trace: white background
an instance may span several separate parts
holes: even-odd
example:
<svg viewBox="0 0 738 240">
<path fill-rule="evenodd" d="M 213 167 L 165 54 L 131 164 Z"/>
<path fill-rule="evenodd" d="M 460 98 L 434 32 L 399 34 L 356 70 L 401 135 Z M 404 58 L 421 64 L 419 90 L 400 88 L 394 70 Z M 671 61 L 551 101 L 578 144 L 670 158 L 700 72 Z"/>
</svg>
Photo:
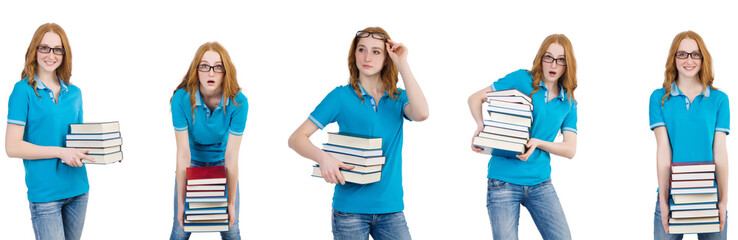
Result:
<svg viewBox="0 0 738 240">
<path fill-rule="evenodd" d="M 83 237 L 87 239 L 166 239 L 171 231 L 175 156 L 175 142 L 168 103 L 175 86 L 181 81 L 198 46 L 207 41 L 218 41 L 227 48 L 237 69 L 239 83 L 251 104 L 240 156 L 241 229 L 244 239 L 331 239 L 330 208 L 333 186 L 310 176 L 312 163 L 287 148 L 287 139 L 329 91 L 347 82 L 346 57 L 354 32 L 368 26 L 380 26 L 409 48 L 409 63 L 430 105 L 430 118 L 423 123 L 405 122 L 404 165 L 405 214 L 414 239 L 490 239 L 491 235 L 486 206 L 486 177 L 488 157 L 471 152 L 469 145 L 475 126 L 466 104 L 467 96 L 510 72 L 522 68 L 529 69 L 541 41 L 551 33 L 564 33 L 572 40 L 578 64 L 578 151 L 573 161 L 554 156 L 552 177 L 575 239 L 650 239 L 653 231 L 653 214 L 656 195 L 655 141 L 648 122 L 648 100 L 651 92 L 661 86 L 668 49 L 675 34 L 690 29 L 702 35 L 714 59 L 715 86 L 728 93 L 736 105 L 738 88 L 733 70 L 738 67 L 734 5 L 693 1 L 675 2 L 627 1 L 488 3 L 457 1 L 453 4 L 384 1 L 346 2 L 283 1 L 230 3 L 205 1 L 160 3 L 156 1 L 67 3 L 32 1 L 4 2 L 1 12 L 0 99 L 5 100 L 20 77 L 26 49 L 37 26 L 54 21 L 66 30 L 73 53 L 73 83 L 83 91 L 86 122 L 121 121 L 125 158 L 122 164 L 87 167 L 91 189 Z M 2 216 L 0 220 L 0 239 L 33 239 L 33 232 L 25 189 L 23 161 L 2 154 L 0 172 Z M 541 239 L 526 209 L 521 210 L 520 239 Z M 326 140 L 325 131 L 319 131 L 311 138 L 316 145 Z M 218 234 L 193 234 L 193 239 L 214 239 Z M 729 136 L 728 149 L 733 158 L 737 143 Z M 0 115 L 7 116 L 6 104 L 0 104 Z M 338 130 L 334 123 L 327 131 Z"/>
</svg>

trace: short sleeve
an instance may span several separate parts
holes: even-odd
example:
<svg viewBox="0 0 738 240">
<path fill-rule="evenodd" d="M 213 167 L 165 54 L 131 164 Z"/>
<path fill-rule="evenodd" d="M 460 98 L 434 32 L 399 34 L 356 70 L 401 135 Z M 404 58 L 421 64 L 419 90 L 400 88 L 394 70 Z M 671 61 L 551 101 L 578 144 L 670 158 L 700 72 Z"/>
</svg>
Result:
<svg viewBox="0 0 738 240">
<path fill-rule="evenodd" d="M 8 106 L 8 118 L 7 122 L 10 124 L 14 124 L 22 126 L 25 126 L 27 121 L 28 116 L 29 102 L 28 88 L 30 88 L 26 81 L 22 81 L 17 83 L 14 87 L 9 99 Z"/>
<path fill-rule="evenodd" d="M 184 100 L 190 101 L 187 99 L 188 95 L 184 89 L 179 89 L 174 95 L 171 101 L 171 111 L 173 124 L 175 131 L 184 131 L 188 129 L 188 123 L 185 115 L 191 113 L 190 109 L 185 109 L 183 102 Z"/>
<path fill-rule="evenodd" d="M 524 89 L 532 87 L 532 82 L 530 74 L 527 70 L 521 69 L 504 76 L 506 77 L 501 78 L 494 82 L 491 86 L 492 91 L 498 91 L 512 89 L 517 89 L 526 94 L 530 94 L 530 92 L 525 93 Z"/>
<path fill-rule="evenodd" d="M 401 103 L 402 109 L 401 107 L 402 115 L 406 120 L 412 121 L 405 113 L 405 109 L 409 103 L 407 92 L 403 89 L 397 89 L 401 91 L 401 92 L 399 95 L 399 100 Z"/>
<path fill-rule="evenodd" d="M 244 133 L 248 110 L 249 107 L 247 98 L 243 94 L 239 92 L 239 93 L 235 99 L 235 103 L 239 105 L 232 105 L 228 107 L 236 107 L 232 115 L 231 114 L 231 119 L 229 129 L 229 133 L 238 136 L 242 136 Z"/>
<path fill-rule="evenodd" d="M 323 129 L 327 125 L 331 123 L 335 122 L 340 112 L 341 104 L 342 99 L 341 98 L 340 87 L 337 87 L 326 96 L 314 110 L 310 115 L 309 118 L 318 128 Z"/>
<path fill-rule="evenodd" d="M 564 119 L 562 124 L 561 131 L 563 134 L 563 131 L 568 131 L 572 132 L 576 134 L 577 132 L 577 108 L 578 108 L 576 103 L 573 103 L 571 109 L 567 115 Z"/>
<path fill-rule="evenodd" d="M 729 134 L 730 130 L 730 122 L 729 101 L 727 95 L 723 95 L 726 96 L 720 102 L 718 106 L 717 117 L 716 122 L 715 131 L 726 132 L 724 133 Z"/>
<path fill-rule="evenodd" d="M 650 129 L 652 130 L 657 127 L 661 126 L 665 126 L 665 124 L 662 109 L 663 111 L 663 107 L 661 103 L 661 100 L 664 96 L 661 91 L 656 90 L 651 94 L 649 106 L 649 115 Z"/>
</svg>

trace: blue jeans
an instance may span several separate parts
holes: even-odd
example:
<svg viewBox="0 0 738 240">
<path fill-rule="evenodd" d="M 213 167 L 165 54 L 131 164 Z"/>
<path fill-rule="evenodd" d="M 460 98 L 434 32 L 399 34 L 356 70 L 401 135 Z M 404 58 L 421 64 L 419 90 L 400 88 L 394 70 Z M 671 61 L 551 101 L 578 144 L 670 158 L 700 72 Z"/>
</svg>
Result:
<svg viewBox="0 0 738 240">
<path fill-rule="evenodd" d="M 657 195 L 656 207 L 654 215 L 654 240 L 681 240 L 684 234 L 666 234 L 662 224 L 661 217 L 660 205 Z M 727 216 L 726 221 L 722 232 L 718 233 L 707 233 L 697 234 L 699 240 L 727 240 L 727 231 L 728 227 Z"/>
<path fill-rule="evenodd" d="M 81 236 L 84 224 L 88 200 L 88 192 L 81 195 L 50 202 L 29 202 L 33 226 L 36 239 L 65 240 L 79 240 Z"/>
<path fill-rule="evenodd" d="M 562 208 L 554 188 L 550 179 L 539 184 L 530 186 L 518 185 L 494 179 L 488 179 L 488 183 L 487 206 L 494 239 L 499 240 L 518 239 L 518 230 L 520 211 L 520 205 L 525 206 L 528 210 L 536 225 L 543 239 L 571 239 L 571 234 Z"/>
<path fill-rule="evenodd" d="M 384 214 L 369 214 L 347 213 L 333 210 L 332 219 L 332 231 L 335 240 L 368 240 L 370 234 L 374 240 L 394 239 L 399 240 L 410 240 L 411 238 L 403 212 L 390 213 Z"/>
<path fill-rule="evenodd" d="M 240 197 L 240 193 L 238 189 L 238 184 L 236 185 L 235 212 L 235 217 L 234 221 L 233 226 L 228 229 L 230 231 L 220 232 L 221 238 L 224 240 L 241 240 L 240 231 L 238 226 L 239 222 Z M 174 203 L 174 214 L 172 231 L 170 236 L 170 240 L 185 240 L 190 238 L 191 232 L 184 232 L 184 229 L 181 227 L 177 218 L 178 209 L 176 181 L 175 180 Z M 191 161 L 190 167 L 218 166 L 224 166 L 225 162 L 224 160 L 213 162 L 203 162 L 192 160 Z M 228 187 L 231 188 L 230 184 Z"/>
</svg>

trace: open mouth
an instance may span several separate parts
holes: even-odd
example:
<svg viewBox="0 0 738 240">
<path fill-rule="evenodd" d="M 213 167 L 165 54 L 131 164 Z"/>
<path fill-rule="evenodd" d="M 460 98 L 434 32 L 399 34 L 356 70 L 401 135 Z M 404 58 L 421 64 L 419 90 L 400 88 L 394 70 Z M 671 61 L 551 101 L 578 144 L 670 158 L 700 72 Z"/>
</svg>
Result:
<svg viewBox="0 0 738 240">
<path fill-rule="evenodd" d="M 215 81 L 213 80 L 208 80 L 207 83 L 209 86 L 214 86 L 215 85 Z"/>
<path fill-rule="evenodd" d="M 684 66 L 684 69 L 688 71 L 691 71 L 695 69 L 695 66 Z"/>
<path fill-rule="evenodd" d="M 554 71 L 550 71 L 548 72 L 549 76 L 553 77 L 556 76 L 557 73 Z"/>
</svg>

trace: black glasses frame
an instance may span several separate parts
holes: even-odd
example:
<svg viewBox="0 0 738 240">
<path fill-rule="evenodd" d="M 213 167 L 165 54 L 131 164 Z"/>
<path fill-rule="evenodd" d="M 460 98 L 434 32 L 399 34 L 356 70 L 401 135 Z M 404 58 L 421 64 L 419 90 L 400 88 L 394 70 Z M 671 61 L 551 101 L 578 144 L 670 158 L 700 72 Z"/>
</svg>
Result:
<svg viewBox="0 0 738 240">
<path fill-rule="evenodd" d="M 66 52 L 64 48 L 54 48 L 47 46 L 38 46 L 37 49 L 38 52 L 45 53 L 49 53 L 53 51 L 54 54 L 57 55 L 64 55 Z M 44 49 L 46 50 L 41 50 Z"/>
<path fill-rule="evenodd" d="M 225 73 L 225 67 L 222 65 L 211 66 L 206 64 L 199 64 L 197 67 L 198 71 L 203 72 L 209 72 L 212 70 L 216 73 Z M 220 66 L 222 70 L 220 71 L 215 68 L 218 66 Z M 208 68 L 207 70 L 203 70 L 203 66 L 204 67 L 207 66 Z"/>
<path fill-rule="evenodd" d="M 566 66 L 566 59 L 564 58 L 555 58 L 552 56 L 548 55 L 544 55 L 541 59 L 543 62 L 548 63 L 556 62 L 556 64 L 562 66 Z M 563 61 L 563 65 L 562 63 Z"/>
<path fill-rule="evenodd" d="M 690 53 L 682 51 L 679 51 L 674 54 L 675 58 L 679 59 L 686 59 L 690 57 L 693 59 L 703 59 L 703 55 L 698 51 Z M 680 58 L 678 55 L 680 54 L 687 54 L 687 56 L 682 58 Z"/>
<path fill-rule="evenodd" d="M 375 39 L 382 40 L 387 40 L 386 34 L 378 32 L 359 31 L 356 34 L 356 37 L 361 38 L 366 38 L 370 36 Z"/>
</svg>

